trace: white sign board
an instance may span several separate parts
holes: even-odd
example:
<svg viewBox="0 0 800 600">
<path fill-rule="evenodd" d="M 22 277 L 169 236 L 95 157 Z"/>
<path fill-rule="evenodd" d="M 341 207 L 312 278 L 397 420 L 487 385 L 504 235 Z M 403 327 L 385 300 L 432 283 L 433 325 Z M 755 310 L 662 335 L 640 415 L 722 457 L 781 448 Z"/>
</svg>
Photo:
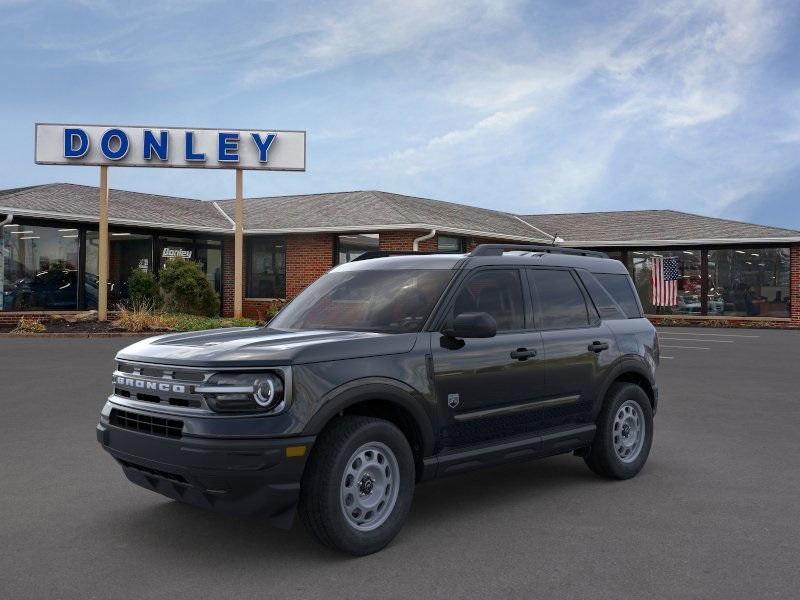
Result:
<svg viewBox="0 0 800 600">
<path fill-rule="evenodd" d="M 219 168 L 284 171 L 305 171 L 306 135 L 304 131 L 255 130 L 84 125 L 37 123 L 35 127 L 35 163 L 41 164 L 99 166 L 198 168 Z"/>
</svg>

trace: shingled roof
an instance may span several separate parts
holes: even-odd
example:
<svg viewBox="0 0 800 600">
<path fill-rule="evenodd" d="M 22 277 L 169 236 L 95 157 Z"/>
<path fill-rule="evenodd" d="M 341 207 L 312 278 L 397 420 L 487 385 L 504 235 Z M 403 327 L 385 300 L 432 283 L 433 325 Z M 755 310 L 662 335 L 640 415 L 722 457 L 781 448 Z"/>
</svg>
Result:
<svg viewBox="0 0 800 600">
<path fill-rule="evenodd" d="M 777 241 L 800 241 L 800 231 L 759 225 L 724 219 L 709 217 L 671 210 L 638 210 L 634 211 L 521 215 L 525 221 L 563 239 L 565 244 L 579 246 L 604 246 L 613 245 L 628 246 L 642 244 L 675 244 L 704 242 L 745 243 L 749 240 L 767 241 L 773 238 Z"/>
<path fill-rule="evenodd" d="M 231 229 L 231 224 L 212 203 L 199 200 L 111 189 L 109 193 L 109 222 L 116 224 L 146 226 L 167 229 L 184 229 L 204 231 L 227 231 Z M 0 191 L 0 211 L 25 216 L 56 218 L 93 222 L 98 220 L 98 187 L 62 183 L 57 183 Z"/>
<path fill-rule="evenodd" d="M 252 232 L 323 231 L 351 231 L 401 229 L 435 229 L 447 233 L 482 236 L 493 236 L 537 242 L 548 241 L 549 237 L 535 227 L 508 213 L 447 202 L 378 191 L 354 191 L 308 195 L 254 198 L 246 198 L 245 229 Z M 234 217 L 234 200 L 225 200 L 217 203 L 230 217 Z"/>
<path fill-rule="evenodd" d="M 246 233 L 361 232 L 388 230 L 436 230 L 445 233 L 531 242 L 550 242 L 555 235 L 574 246 L 621 246 L 714 243 L 781 242 L 800 241 L 800 231 L 752 224 L 668 210 L 653 210 L 529 215 L 517 216 L 510 213 L 448 202 L 378 191 L 354 191 L 320 194 L 253 198 L 245 199 Z M 234 200 L 215 202 L 110 189 L 110 223 L 119 225 L 226 233 L 233 229 Z M 0 190 L 0 212 L 11 212 L 17 215 L 89 222 L 98 221 L 98 187 L 57 183 Z"/>
</svg>

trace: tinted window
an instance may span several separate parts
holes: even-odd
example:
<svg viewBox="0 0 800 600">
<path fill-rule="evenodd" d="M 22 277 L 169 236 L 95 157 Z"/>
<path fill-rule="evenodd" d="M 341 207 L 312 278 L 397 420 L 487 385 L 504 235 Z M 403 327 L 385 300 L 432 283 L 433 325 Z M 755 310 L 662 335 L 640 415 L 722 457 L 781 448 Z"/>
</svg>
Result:
<svg viewBox="0 0 800 600">
<path fill-rule="evenodd" d="M 625 313 L 628 318 L 638 318 L 642 316 L 628 276 L 624 274 L 595 274 L 595 276 Z"/>
<path fill-rule="evenodd" d="M 524 305 L 520 275 L 517 270 L 502 269 L 482 271 L 471 277 L 462 287 L 458 293 L 451 314 L 451 318 L 466 312 L 485 312 L 491 315 L 496 321 L 498 331 L 503 331 L 524 329 Z"/>
<path fill-rule="evenodd" d="M 246 293 L 248 298 L 285 298 L 285 244 L 283 238 L 267 237 L 247 238 L 247 278 Z"/>
<path fill-rule="evenodd" d="M 540 312 L 542 320 L 541 327 L 546 329 L 551 328 L 561 328 L 584 327 L 589 324 L 588 314 L 584 297 L 577 283 L 569 271 L 549 270 L 530 270 L 537 290 Z"/>
<path fill-rule="evenodd" d="M 604 319 L 625 319 L 627 316 L 605 288 L 595 277 L 595 275 L 585 271 L 578 271 L 579 276 L 587 290 L 600 316 Z"/>
<path fill-rule="evenodd" d="M 366 331 L 388 333 L 416 332 L 420 330 L 453 274 L 451 270 L 367 270 L 330 272 L 309 286 L 270 322 L 269 328 L 292 330 L 310 330 L 317 329 Z"/>
</svg>

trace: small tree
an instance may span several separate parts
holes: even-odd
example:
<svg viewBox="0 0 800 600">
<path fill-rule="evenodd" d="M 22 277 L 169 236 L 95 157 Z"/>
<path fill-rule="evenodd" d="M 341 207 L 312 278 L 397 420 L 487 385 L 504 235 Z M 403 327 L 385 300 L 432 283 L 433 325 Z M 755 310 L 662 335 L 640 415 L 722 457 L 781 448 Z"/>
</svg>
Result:
<svg viewBox="0 0 800 600">
<path fill-rule="evenodd" d="M 170 259 L 160 273 L 160 284 L 164 300 L 164 307 L 167 311 L 206 316 L 213 316 L 217 314 L 219 309 L 219 300 L 211 284 L 206 277 L 198 263 L 177 259 Z"/>
<path fill-rule="evenodd" d="M 157 308 L 161 305 L 162 301 L 161 295 L 158 283 L 153 274 L 149 272 L 137 268 L 133 270 L 128 280 L 128 291 L 130 303 L 134 307 L 139 307 L 148 306 L 151 308 Z"/>
</svg>

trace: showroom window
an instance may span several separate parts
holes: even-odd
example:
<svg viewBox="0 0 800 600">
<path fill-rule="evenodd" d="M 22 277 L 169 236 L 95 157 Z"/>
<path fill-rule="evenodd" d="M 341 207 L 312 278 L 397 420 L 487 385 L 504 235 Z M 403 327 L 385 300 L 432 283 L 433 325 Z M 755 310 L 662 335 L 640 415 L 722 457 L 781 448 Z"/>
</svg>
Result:
<svg viewBox="0 0 800 600">
<path fill-rule="evenodd" d="M 730 316 L 790 318 L 789 300 L 790 294 L 790 248 L 718 248 L 708 250 L 708 314 Z"/>
<path fill-rule="evenodd" d="M 444 236 L 440 235 L 437 239 L 437 250 L 441 253 L 462 253 L 466 252 L 466 241 L 464 238 L 452 236 Z"/>
<path fill-rule="evenodd" d="M 643 307 L 646 314 L 673 314 L 700 315 L 702 311 L 702 252 L 698 249 L 684 250 L 644 250 L 631 252 L 630 256 L 633 268 L 634 281 Z"/>
<path fill-rule="evenodd" d="M 353 234 L 351 235 L 339 235 L 337 239 L 337 264 L 343 264 L 351 261 L 365 253 L 379 250 L 379 234 Z"/>
<path fill-rule="evenodd" d="M 19 224 L 3 225 L 1 242 L 2 254 L 0 279 L 1 307 L 5 310 L 74 310 L 78 308 L 78 271 L 80 242 L 78 229 L 67 227 L 47 227 Z"/>
<path fill-rule="evenodd" d="M 247 238 L 247 285 L 246 290 L 248 298 L 285 298 L 285 239 L 278 237 Z"/>
<path fill-rule="evenodd" d="M 151 235 L 122 231 L 111 231 L 109 235 L 108 306 L 114 308 L 129 298 L 128 280 L 135 269 L 153 273 L 153 239 Z M 98 295 L 98 273 L 99 239 L 97 231 L 89 230 L 85 234 L 86 246 L 84 265 L 84 301 L 87 308 L 96 308 Z"/>
</svg>

